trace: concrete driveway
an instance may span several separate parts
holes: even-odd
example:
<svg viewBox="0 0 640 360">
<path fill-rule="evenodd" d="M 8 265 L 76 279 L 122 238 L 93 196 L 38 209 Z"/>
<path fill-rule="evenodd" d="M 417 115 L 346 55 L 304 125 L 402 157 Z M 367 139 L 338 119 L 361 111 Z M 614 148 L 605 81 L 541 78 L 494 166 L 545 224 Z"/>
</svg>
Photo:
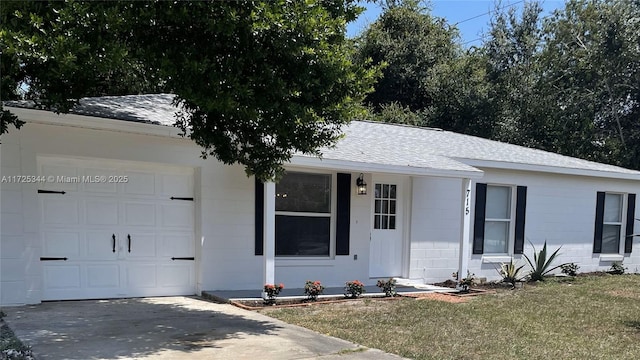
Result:
<svg viewBox="0 0 640 360">
<path fill-rule="evenodd" d="M 31 345 L 37 360 L 54 359 L 169 359 L 173 360 L 188 359 L 338 359 L 342 360 L 361 359 L 401 359 L 396 356 L 372 349 L 364 349 L 350 342 L 327 336 L 256 313 L 244 310 L 225 304 L 217 304 L 195 298 L 183 297 L 149 298 L 84 301 L 50 302 L 37 305 L 2 309 L 8 314 L 5 320 L 23 342 Z"/>
</svg>

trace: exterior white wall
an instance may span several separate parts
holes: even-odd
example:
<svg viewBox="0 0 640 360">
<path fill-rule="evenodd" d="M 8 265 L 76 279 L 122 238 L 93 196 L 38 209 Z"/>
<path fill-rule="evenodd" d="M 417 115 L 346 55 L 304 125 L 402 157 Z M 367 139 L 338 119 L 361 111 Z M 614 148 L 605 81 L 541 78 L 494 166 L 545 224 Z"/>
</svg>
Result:
<svg viewBox="0 0 640 360">
<path fill-rule="evenodd" d="M 196 252 L 197 290 L 261 289 L 262 285 L 263 258 L 254 254 L 254 179 L 246 177 L 242 166 L 227 166 L 213 159 L 201 160 L 199 148 L 189 140 L 162 136 L 136 134 L 107 130 L 94 130 L 75 127 L 28 123 L 19 131 L 12 131 L 2 136 L 0 171 L 1 176 L 37 175 L 37 156 L 44 155 L 121 160 L 187 166 L 195 168 Z M 528 186 L 525 236 L 539 248 L 546 239 L 551 250 L 563 245 L 559 262 L 576 262 L 581 271 L 606 270 L 611 264 L 592 252 L 596 195 L 597 191 L 640 193 L 637 181 L 631 181 L 519 171 L 484 169 L 485 175 L 479 182 L 495 184 Z M 413 177 L 409 189 L 411 200 L 406 202 L 410 208 L 405 213 L 405 231 L 409 241 L 405 267 L 409 277 L 431 283 L 447 280 L 458 267 L 463 215 L 463 185 L 461 179 L 434 177 Z M 1 203 L 0 264 L 0 304 L 9 305 L 39 303 L 42 296 L 42 283 L 40 219 L 36 184 L 1 183 L 0 187 Z M 320 280 L 327 286 L 343 286 L 345 281 L 357 279 L 371 285 L 376 279 L 369 279 L 369 254 L 372 214 L 372 174 L 364 174 L 370 190 L 368 195 L 355 195 L 355 180 L 360 172 L 353 172 L 351 195 L 350 254 L 323 259 L 276 259 L 276 282 L 283 282 L 287 288 L 303 287 L 305 280 Z M 498 264 L 487 263 L 488 256 L 468 254 L 470 271 L 489 280 L 499 279 L 495 269 Z M 625 254 L 624 263 L 632 273 L 640 270 L 640 238 L 634 238 L 633 254 Z M 471 215 L 473 219 L 475 195 L 472 191 Z M 531 246 L 525 242 L 525 254 L 532 254 Z M 523 256 L 515 255 L 514 259 L 523 264 Z M 636 217 L 640 219 L 640 203 L 636 208 Z M 300 166 L 290 170 L 305 171 Z M 470 250 L 473 235 L 468 240 Z M 640 232 L 640 222 L 635 227 Z"/>
<path fill-rule="evenodd" d="M 462 210 L 463 192 L 461 179 L 430 177 L 415 177 L 413 181 L 413 192 L 411 217 L 410 251 L 410 279 L 422 280 L 427 283 L 440 282 L 451 278 L 452 273 L 457 271 L 459 263 L 459 253 L 462 225 Z"/>
<path fill-rule="evenodd" d="M 601 261 L 601 254 L 593 254 L 593 247 L 596 201 L 597 191 L 631 193 L 640 193 L 640 185 L 634 181 L 529 172 L 482 169 L 486 172 L 484 178 L 476 181 L 490 184 L 527 186 L 527 197 L 524 253 L 532 258 L 533 250 L 528 241 L 532 242 L 539 252 L 546 239 L 549 253 L 562 246 L 556 264 L 574 262 L 580 266 L 579 272 L 601 271 L 610 268 L 612 261 Z M 471 255 L 469 267 L 472 273 L 490 280 L 496 280 L 500 278 L 496 270 L 499 264 L 489 263 L 491 255 Z M 630 272 L 640 272 L 640 238 L 636 237 L 633 243 L 633 250 L 631 254 L 624 254 L 623 262 Z M 526 260 L 523 255 L 514 255 L 514 261 L 520 264 L 525 264 Z M 640 218 L 640 206 L 636 205 L 636 218 Z M 513 255 L 513 243 L 509 247 L 509 255 Z M 636 230 L 640 230 L 640 223 L 636 223 Z M 529 271 L 528 265 L 522 270 Z M 475 206 L 475 194 L 472 198 Z M 473 236 L 472 231 L 470 242 Z"/>
<path fill-rule="evenodd" d="M 247 178 L 241 166 L 227 166 L 213 159 L 200 159 L 200 149 L 188 139 L 133 134 L 106 130 L 97 130 L 41 124 L 27 123 L 21 130 L 8 132 L 2 138 L 1 172 L 3 176 L 20 175 L 37 175 L 37 156 L 44 155 L 120 160 L 187 166 L 195 168 L 196 248 L 197 290 L 223 288 L 218 283 L 221 279 L 245 288 L 259 281 L 260 259 L 253 256 L 253 179 Z M 37 196 L 38 184 L 22 184 L 2 183 L 2 216 L 0 265 L 1 277 L 1 304 L 8 305 L 39 303 L 41 298 L 42 281 L 42 269 L 39 259 L 41 252 L 41 238 L 39 232 L 40 217 Z"/>
<path fill-rule="evenodd" d="M 1 172 L 2 176 L 21 175 L 38 175 L 37 157 L 41 155 L 133 161 L 195 167 L 195 214 L 197 291 L 208 290 L 258 289 L 262 287 L 262 256 L 254 256 L 254 179 L 247 177 L 242 166 L 227 166 L 212 158 L 204 160 L 200 158 L 200 148 L 187 139 L 42 124 L 28 123 L 20 130 L 10 132 L 2 136 Z M 0 258 L 0 304 L 12 305 L 40 303 L 42 296 L 42 269 L 39 259 L 41 253 L 40 218 L 36 184 L 19 184 L 3 183 L 0 188 L 2 192 Z M 355 180 L 360 173 L 352 173 L 350 256 L 334 256 L 328 260 L 280 259 L 276 260 L 276 281 L 285 283 L 287 287 L 302 287 L 306 280 L 320 280 L 327 286 L 342 286 L 346 280 L 358 279 L 364 282 L 368 281 L 369 234 L 371 225 L 371 195 L 361 196 L 355 195 Z M 366 182 L 371 183 L 371 175 L 365 175 Z"/>
<path fill-rule="evenodd" d="M 0 228 L 2 232 L 0 238 L 0 304 L 12 305 L 38 302 L 40 298 L 38 292 L 40 279 L 37 266 L 28 260 L 38 255 L 39 250 L 39 243 L 37 239 L 37 230 L 33 229 L 31 225 L 33 221 L 38 222 L 37 218 L 31 221 L 25 220 L 23 212 L 24 208 L 23 185 L 18 183 L 4 182 L 0 184 L 1 199 L 0 204 Z M 2 150 L 0 154 L 0 176 L 14 176 L 23 174 L 22 167 L 20 145 L 20 137 L 7 134 L 2 136 Z M 30 214 L 38 216 L 37 211 Z"/>
</svg>

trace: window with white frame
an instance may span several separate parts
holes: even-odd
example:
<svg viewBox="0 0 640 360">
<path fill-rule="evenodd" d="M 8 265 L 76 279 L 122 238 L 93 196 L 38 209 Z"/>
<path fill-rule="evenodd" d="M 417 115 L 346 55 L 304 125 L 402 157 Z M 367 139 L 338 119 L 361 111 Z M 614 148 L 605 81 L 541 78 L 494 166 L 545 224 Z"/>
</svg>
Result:
<svg viewBox="0 0 640 360">
<path fill-rule="evenodd" d="M 487 185 L 486 202 L 485 224 L 484 237 L 484 253 L 489 254 L 493 253 L 502 254 L 508 253 L 512 219 L 512 187 Z"/>
<path fill-rule="evenodd" d="M 618 254 L 620 251 L 620 240 L 622 231 L 623 219 L 623 198 L 622 194 L 606 193 L 605 196 L 602 235 L 602 247 L 601 252 L 604 253 Z"/>
<path fill-rule="evenodd" d="M 374 199 L 375 203 L 374 208 L 374 229 L 396 230 L 396 225 L 397 185 L 393 184 L 375 184 Z"/>
<path fill-rule="evenodd" d="M 330 252 L 332 220 L 331 191 L 332 175 L 311 173 L 287 172 L 276 186 L 276 199 L 275 203 L 276 217 L 275 228 L 276 234 L 276 256 L 329 256 Z"/>
</svg>

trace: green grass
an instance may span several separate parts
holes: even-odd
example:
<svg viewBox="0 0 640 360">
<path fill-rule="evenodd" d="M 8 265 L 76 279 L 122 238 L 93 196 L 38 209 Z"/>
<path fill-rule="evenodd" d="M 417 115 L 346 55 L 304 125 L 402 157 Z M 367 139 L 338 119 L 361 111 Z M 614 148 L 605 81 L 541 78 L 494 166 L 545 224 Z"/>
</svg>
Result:
<svg viewBox="0 0 640 360">
<path fill-rule="evenodd" d="M 537 285 L 514 291 L 504 290 L 492 295 L 479 296 L 466 303 L 454 304 L 430 300 L 401 299 L 388 301 L 360 300 L 351 302 L 307 307 L 263 310 L 267 315 L 326 334 L 413 359 L 491 359 L 495 358 L 528 359 L 640 359 L 640 275 L 609 276 L 579 277 L 571 281 L 551 279 Z"/>
</svg>

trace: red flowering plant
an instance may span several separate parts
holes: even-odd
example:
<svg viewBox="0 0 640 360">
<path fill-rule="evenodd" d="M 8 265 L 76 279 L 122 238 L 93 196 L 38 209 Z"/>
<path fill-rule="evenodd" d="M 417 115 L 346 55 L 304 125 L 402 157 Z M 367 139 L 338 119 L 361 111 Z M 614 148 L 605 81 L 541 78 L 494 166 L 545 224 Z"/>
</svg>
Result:
<svg viewBox="0 0 640 360">
<path fill-rule="evenodd" d="M 352 281 L 347 281 L 345 284 L 345 289 L 344 287 L 345 293 L 345 297 L 356 298 L 360 296 L 365 292 L 364 285 L 363 283 L 358 280 L 354 280 Z"/>
<path fill-rule="evenodd" d="M 265 284 L 263 288 L 264 294 L 264 302 L 267 304 L 274 305 L 276 302 L 276 298 L 279 293 L 284 289 L 284 285 L 281 283 L 277 285 L 273 284 Z"/>
<path fill-rule="evenodd" d="M 322 294 L 324 290 L 324 286 L 322 285 L 320 281 L 313 281 L 307 280 L 305 284 L 304 290 L 304 294 L 307 296 L 308 300 L 315 301 L 317 300 L 318 296 Z"/>
</svg>

